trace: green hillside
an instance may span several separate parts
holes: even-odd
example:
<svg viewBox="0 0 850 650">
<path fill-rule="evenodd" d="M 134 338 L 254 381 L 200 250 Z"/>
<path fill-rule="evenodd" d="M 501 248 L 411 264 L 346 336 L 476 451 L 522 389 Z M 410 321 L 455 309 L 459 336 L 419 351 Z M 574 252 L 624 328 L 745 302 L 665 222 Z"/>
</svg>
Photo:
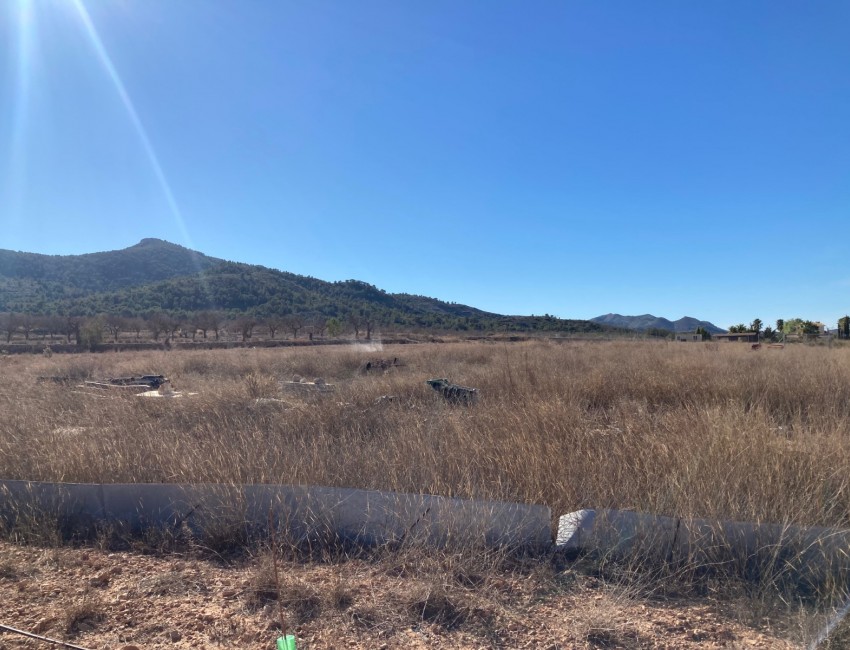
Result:
<svg viewBox="0 0 850 650">
<path fill-rule="evenodd" d="M 156 239 L 144 239 L 137 244 L 122 250 L 79 255 L 53 256 L 0 249 L 0 311 L 23 311 L 39 313 L 49 311 L 60 302 L 83 297 L 93 293 L 118 290 L 182 276 L 188 276 L 221 264 L 223 260 L 212 258 L 178 245 Z"/>
<path fill-rule="evenodd" d="M 183 318 L 202 312 L 215 311 L 231 317 L 249 315 L 259 318 L 297 316 L 319 322 L 332 318 L 345 319 L 356 315 L 377 325 L 402 328 L 432 328 L 475 332 L 489 330 L 594 332 L 611 331 L 610 327 L 589 322 L 543 317 L 504 316 L 479 310 L 472 307 L 409 294 L 391 294 L 360 281 L 328 282 L 264 267 L 219 260 L 161 240 L 147 239 L 125 250 L 74 256 L 49 256 L 0 250 L 0 311 L 44 315 L 94 316 L 111 314 L 132 317 L 162 312 Z"/>
</svg>

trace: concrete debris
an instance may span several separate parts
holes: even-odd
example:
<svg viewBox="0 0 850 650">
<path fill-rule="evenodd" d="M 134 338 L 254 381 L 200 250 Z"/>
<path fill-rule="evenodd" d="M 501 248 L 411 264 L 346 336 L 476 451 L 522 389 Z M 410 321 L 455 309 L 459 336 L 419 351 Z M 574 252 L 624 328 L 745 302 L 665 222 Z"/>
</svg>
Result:
<svg viewBox="0 0 850 650">
<path fill-rule="evenodd" d="M 448 379 L 442 378 L 438 379 L 430 379 L 426 381 L 433 389 L 441 394 L 448 401 L 455 404 L 471 404 L 478 400 L 478 389 L 459 385 L 451 383 Z"/>
<path fill-rule="evenodd" d="M 87 387 L 102 389 L 111 389 L 146 390 L 154 390 L 161 389 L 169 383 L 169 379 L 162 375 L 144 375 L 137 377 L 127 377 L 109 378 L 98 380 L 85 381 L 84 384 Z"/>
<path fill-rule="evenodd" d="M 165 384 L 169 383 L 169 379 L 162 375 L 144 375 L 137 377 L 128 377 L 110 378 L 102 381 L 105 383 L 115 386 L 146 386 L 151 389 L 157 389 L 161 387 Z"/>
<path fill-rule="evenodd" d="M 102 390 L 115 390 L 129 392 L 137 392 L 151 390 L 155 390 L 146 384 L 113 384 L 101 381 L 85 381 L 80 387 Z"/>
<path fill-rule="evenodd" d="M 381 358 L 371 359 L 362 364 L 360 370 L 361 374 L 369 374 L 375 372 L 386 372 L 394 368 L 400 367 L 403 365 L 396 357 L 392 359 L 385 359 Z"/>
<path fill-rule="evenodd" d="M 296 381 L 281 382 L 281 386 L 285 389 L 303 392 L 330 392 L 335 390 L 335 385 L 327 383 L 321 378 L 317 378 L 312 382 L 305 381 L 298 376 Z"/>
<path fill-rule="evenodd" d="M 156 390 L 147 391 L 137 394 L 138 397 L 155 398 L 177 398 L 185 396 L 194 396 L 198 394 L 197 392 L 191 392 L 175 391 L 165 386 L 163 386 Z"/>
</svg>

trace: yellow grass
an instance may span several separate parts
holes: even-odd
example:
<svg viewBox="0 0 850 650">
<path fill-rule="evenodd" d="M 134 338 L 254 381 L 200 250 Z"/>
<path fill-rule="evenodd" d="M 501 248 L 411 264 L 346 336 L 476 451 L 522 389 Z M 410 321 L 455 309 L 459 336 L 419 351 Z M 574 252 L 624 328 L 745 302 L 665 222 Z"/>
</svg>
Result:
<svg viewBox="0 0 850 650">
<path fill-rule="evenodd" d="M 757 351 L 733 344 L 684 344 L 624 341 L 593 343 L 458 344 L 393 346 L 378 352 L 350 346 L 283 349 L 0 357 L 0 474 L 3 478 L 82 482 L 198 482 L 291 483 L 383 489 L 542 503 L 558 514 L 586 507 L 629 508 L 662 514 L 850 526 L 850 349 L 802 346 Z M 177 389 L 199 394 L 174 400 L 79 392 L 73 387 L 35 381 L 39 375 L 68 375 L 78 378 L 165 373 Z M 480 389 L 480 400 L 472 407 L 449 406 L 423 382 L 435 376 Z M 285 391 L 278 382 L 297 376 L 336 384 L 334 393 L 314 394 Z M 397 358 L 406 365 L 383 374 L 361 374 L 362 363 L 378 357 Z"/>
<path fill-rule="evenodd" d="M 78 482 L 278 483 L 358 487 L 549 504 L 555 516 L 582 508 L 624 508 L 669 515 L 839 526 L 850 526 L 850 347 L 789 346 L 783 350 L 750 350 L 749 346 L 628 341 L 464 343 L 389 346 L 381 351 L 357 346 L 0 357 L 0 478 Z M 821 615 L 787 601 L 770 578 L 754 589 L 733 577 L 708 574 L 690 583 L 695 567 L 665 568 L 592 560 L 564 569 L 544 558 L 518 565 L 500 554 L 467 549 L 457 554 L 404 549 L 395 553 L 377 552 L 377 565 L 406 576 L 404 597 L 391 607 L 385 597 L 376 611 L 396 612 L 381 624 L 402 631 L 409 617 L 486 640 L 475 611 L 497 619 L 519 605 L 488 588 L 454 586 L 457 576 L 480 575 L 486 581 L 520 580 L 556 601 L 572 591 L 567 582 L 586 569 L 639 602 L 643 593 L 722 595 L 728 603 L 744 602 L 738 617 L 761 629 L 779 617 L 784 636 L 812 639 L 823 622 Z M 626 605 L 576 614 L 570 624 L 588 648 L 613 641 L 631 644 L 638 631 Z M 76 387 L 86 379 L 151 373 L 168 375 L 176 389 L 198 394 L 174 399 L 153 399 Z M 308 620 L 317 605 L 339 609 L 353 597 L 348 587 L 314 589 L 308 582 L 286 586 L 296 601 L 285 601 L 293 624 L 320 625 Z M 435 376 L 480 389 L 480 399 L 472 406 L 452 406 L 424 383 Z M 55 521 L 46 518 L 11 539 L 58 540 Z M 282 384 L 296 376 L 335 384 L 332 392 L 291 391 Z M 367 360 L 397 358 L 403 364 L 384 373 L 363 373 Z M 281 596 L 278 587 L 270 587 L 260 561 L 252 584 L 270 599 Z M 170 547 L 154 533 L 140 543 L 146 548 Z M 71 377 L 70 383 L 37 382 L 39 376 Z M 841 602 L 843 582 L 824 604 Z M 0 566 L 0 580 L 20 569 Z M 224 549 L 241 543 L 237 538 L 220 540 Z M 306 562 L 309 571 L 322 571 L 322 564 Z M 484 607 L 478 600 L 492 596 L 496 600 Z M 298 567 L 298 552 L 285 559 Z M 217 546 L 209 534 L 201 543 Z M 255 607 L 271 607 L 260 598 Z"/>
</svg>

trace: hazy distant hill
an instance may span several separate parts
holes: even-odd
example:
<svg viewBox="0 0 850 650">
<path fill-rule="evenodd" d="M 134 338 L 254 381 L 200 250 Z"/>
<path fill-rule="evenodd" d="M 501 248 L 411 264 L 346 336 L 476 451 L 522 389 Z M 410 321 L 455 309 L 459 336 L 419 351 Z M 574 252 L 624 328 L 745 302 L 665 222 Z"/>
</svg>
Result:
<svg viewBox="0 0 850 650">
<path fill-rule="evenodd" d="M 588 321 L 559 319 L 552 317 L 503 316 L 468 306 L 410 294 L 391 294 L 361 281 L 328 282 L 260 266 L 225 261 L 157 239 L 144 239 L 138 244 L 122 250 L 73 256 L 53 256 L 0 250 L 0 312 L 14 312 L 89 316 L 101 314 L 136 316 L 162 311 L 183 317 L 203 311 L 219 311 L 230 315 L 249 314 L 259 317 L 296 315 L 311 319 L 344 318 L 356 313 L 380 325 L 407 328 L 433 328 L 475 332 L 490 330 L 513 331 L 604 332 L 613 328 Z"/>
<path fill-rule="evenodd" d="M 653 329 L 661 329 L 673 332 L 694 332 L 698 327 L 702 327 L 712 334 L 727 332 L 727 331 L 709 322 L 686 316 L 675 321 L 671 321 L 662 317 L 658 317 L 648 314 L 637 316 L 626 316 L 610 313 L 605 315 L 592 318 L 591 321 L 597 323 L 619 328 L 642 331 Z"/>
</svg>

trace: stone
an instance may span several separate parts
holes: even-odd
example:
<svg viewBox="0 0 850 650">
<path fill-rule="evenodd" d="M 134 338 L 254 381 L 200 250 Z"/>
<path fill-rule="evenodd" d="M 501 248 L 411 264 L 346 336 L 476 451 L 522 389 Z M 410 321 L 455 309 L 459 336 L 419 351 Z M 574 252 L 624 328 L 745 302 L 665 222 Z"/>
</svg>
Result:
<svg viewBox="0 0 850 650">
<path fill-rule="evenodd" d="M 48 617 L 42 619 L 34 626 L 32 631 L 37 634 L 41 634 L 46 631 L 50 629 L 58 620 L 54 617 Z"/>
</svg>

